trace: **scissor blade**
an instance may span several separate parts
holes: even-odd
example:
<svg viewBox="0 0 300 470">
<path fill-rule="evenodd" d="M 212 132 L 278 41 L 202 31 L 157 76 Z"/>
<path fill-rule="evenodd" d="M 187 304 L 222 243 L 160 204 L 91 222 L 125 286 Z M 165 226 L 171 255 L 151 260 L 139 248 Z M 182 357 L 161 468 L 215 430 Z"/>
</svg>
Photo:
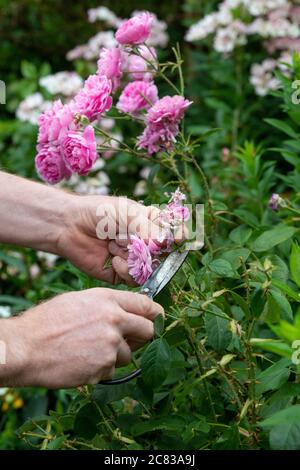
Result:
<svg viewBox="0 0 300 470">
<path fill-rule="evenodd" d="M 184 262 L 189 252 L 190 251 L 185 251 L 181 252 L 177 250 L 169 255 L 164 262 L 160 264 L 143 286 L 140 292 L 148 295 L 153 298 L 160 293 L 163 288 L 167 285 L 180 268 Z"/>
</svg>

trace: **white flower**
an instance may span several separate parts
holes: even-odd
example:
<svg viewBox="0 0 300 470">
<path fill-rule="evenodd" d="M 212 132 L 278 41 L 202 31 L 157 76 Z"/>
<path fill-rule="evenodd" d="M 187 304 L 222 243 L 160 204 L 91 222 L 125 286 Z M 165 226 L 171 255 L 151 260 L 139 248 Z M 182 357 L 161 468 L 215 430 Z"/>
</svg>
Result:
<svg viewBox="0 0 300 470">
<path fill-rule="evenodd" d="M 0 306 L 0 318 L 9 318 L 11 315 L 11 307 L 7 306 Z"/>
<path fill-rule="evenodd" d="M 109 26 L 118 27 L 120 24 L 121 20 L 110 10 L 106 7 L 105 6 L 101 6 L 97 8 L 88 9 L 88 18 L 89 22 L 93 23 L 99 20 L 106 22 Z"/>
<path fill-rule="evenodd" d="M 1 389 L 0 387 L 0 396 L 4 396 L 7 392 L 7 391 L 10 389 L 6 387 L 2 387 Z"/>
<path fill-rule="evenodd" d="M 76 94 L 81 88 L 83 84 L 82 78 L 75 72 L 62 71 L 55 74 L 43 77 L 39 80 L 39 84 L 47 90 L 50 94 L 55 95 L 59 95 L 72 96 Z"/>
<path fill-rule="evenodd" d="M 207 15 L 202 19 L 198 22 L 190 27 L 186 34 L 185 39 L 190 42 L 200 40 L 206 37 L 210 34 L 215 32 L 218 26 L 218 13 L 213 13 L 208 15 Z"/>
<path fill-rule="evenodd" d="M 238 36 L 237 32 L 233 29 L 229 27 L 227 28 L 223 28 L 218 30 L 215 38 L 214 45 L 214 47 L 217 52 L 224 53 L 229 53 L 233 51 L 237 42 L 238 38 Z"/>
<path fill-rule="evenodd" d="M 134 196 L 142 196 L 146 194 L 147 190 L 147 182 L 144 180 L 139 180 L 141 181 L 137 182 L 133 191 Z"/>
<path fill-rule="evenodd" d="M 115 120 L 112 118 L 104 117 L 106 118 L 101 118 L 99 122 L 99 126 L 104 130 L 107 131 L 112 129 L 115 125 Z"/>
<path fill-rule="evenodd" d="M 269 91 L 278 89 L 280 85 L 279 81 L 273 74 L 274 69 L 277 67 L 277 61 L 271 59 L 267 59 L 260 64 L 253 64 L 251 70 L 250 78 L 250 82 L 254 87 L 257 95 L 262 96 L 268 95 Z"/>
<path fill-rule="evenodd" d="M 37 92 L 25 98 L 19 105 L 16 111 L 16 117 L 22 121 L 29 122 L 35 125 L 38 123 L 38 119 L 41 114 L 51 106 L 51 102 L 45 101 L 41 93 Z"/>
<path fill-rule="evenodd" d="M 117 44 L 114 35 L 114 31 L 108 30 L 110 31 L 104 31 L 100 32 L 94 36 L 89 40 L 83 53 L 83 57 L 87 60 L 91 60 L 98 59 L 100 50 L 102 47 L 109 48 Z"/>
<path fill-rule="evenodd" d="M 145 166 L 147 167 L 142 168 L 140 172 L 140 176 L 144 179 L 147 180 L 151 172 L 151 167 Z"/>
<path fill-rule="evenodd" d="M 40 260 L 43 260 L 48 268 L 53 268 L 55 265 L 56 261 L 58 258 L 59 257 L 55 254 L 49 253 L 47 252 L 37 251 L 37 255 Z"/>
</svg>

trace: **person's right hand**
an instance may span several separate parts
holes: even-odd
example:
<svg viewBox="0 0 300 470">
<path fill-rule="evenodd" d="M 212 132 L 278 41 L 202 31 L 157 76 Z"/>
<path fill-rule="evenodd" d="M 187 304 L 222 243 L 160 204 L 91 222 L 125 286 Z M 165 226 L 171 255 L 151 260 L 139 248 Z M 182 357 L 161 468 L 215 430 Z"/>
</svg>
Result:
<svg viewBox="0 0 300 470">
<path fill-rule="evenodd" d="M 115 367 L 127 364 L 131 361 L 131 351 L 141 346 L 152 338 L 154 333 L 153 321 L 157 314 L 163 313 L 163 308 L 145 296 L 137 293 L 101 288 L 95 288 L 88 290 L 63 294 L 29 310 L 19 317 L 0 321 L 1 331 L 7 345 L 7 364 L 0 366 L 0 381 L 2 385 L 13 386 L 42 386 L 53 389 L 74 387 L 86 384 L 95 384 L 101 380 L 113 378 Z"/>
</svg>

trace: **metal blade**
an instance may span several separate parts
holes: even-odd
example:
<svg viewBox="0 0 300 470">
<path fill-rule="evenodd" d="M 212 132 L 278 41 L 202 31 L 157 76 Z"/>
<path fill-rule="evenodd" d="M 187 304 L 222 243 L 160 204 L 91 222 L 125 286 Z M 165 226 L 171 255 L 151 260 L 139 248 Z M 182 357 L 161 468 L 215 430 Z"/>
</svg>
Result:
<svg viewBox="0 0 300 470">
<path fill-rule="evenodd" d="M 145 294 L 152 298 L 159 294 L 162 289 L 167 285 L 180 268 L 184 262 L 189 252 L 190 251 L 185 251 L 181 252 L 177 250 L 169 255 L 164 262 L 160 264 L 143 286 L 140 291 L 140 293 Z"/>
</svg>

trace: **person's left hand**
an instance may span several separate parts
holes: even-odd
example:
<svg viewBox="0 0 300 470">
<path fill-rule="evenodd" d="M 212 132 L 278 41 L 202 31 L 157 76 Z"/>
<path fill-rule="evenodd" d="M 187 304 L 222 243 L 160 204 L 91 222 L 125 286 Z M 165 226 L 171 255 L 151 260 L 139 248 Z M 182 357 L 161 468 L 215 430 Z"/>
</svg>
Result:
<svg viewBox="0 0 300 470">
<path fill-rule="evenodd" d="M 127 256 L 127 246 L 130 234 L 137 233 L 145 240 L 151 238 L 159 242 L 163 239 L 158 223 L 159 210 L 151 205 L 147 207 L 129 199 L 121 197 L 99 196 L 82 196 L 72 195 L 73 201 L 69 207 L 66 222 L 66 228 L 61 233 L 57 242 L 59 255 L 67 258 L 77 267 L 92 277 L 114 284 L 125 282 L 130 285 L 136 285 L 132 278 L 128 273 Z M 111 256 L 110 266 L 106 267 L 108 261 Z"/>
</svg>

